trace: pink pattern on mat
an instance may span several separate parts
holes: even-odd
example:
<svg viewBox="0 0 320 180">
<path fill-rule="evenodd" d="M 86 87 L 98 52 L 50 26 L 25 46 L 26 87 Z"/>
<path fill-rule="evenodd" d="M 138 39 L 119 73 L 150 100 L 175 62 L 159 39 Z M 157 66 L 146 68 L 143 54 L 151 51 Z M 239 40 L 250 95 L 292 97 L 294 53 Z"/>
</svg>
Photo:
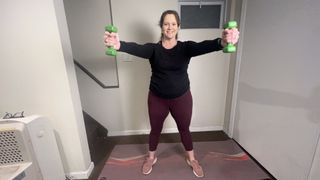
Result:
<svg viewBox="0 0 320 180">
<path fill-rule="evenodd" d="M 126 166 L 139 163 L 139 164 L 143 164 L 142 163 L 147 155 L 148 154 L 145 154 L 141 155 L 135 156 L 124 158 L 109 157 L 108 162 L 107 160 L 106 164 L 116 165 L 119 165 Z"/>
<path fill-rule="evenodd" d="M 236 154 L 228 154 L 216 152 L 209 152 L 209 156 L 216 158 L 221 158 L 225 160 L 241 161 L 249 160 L 250 158 L 245 152 L 241 152 Z"/>
<path fill-rule="evenodd" d="M 145 159 L 147 155 L 148 154 L 145 154 L 141 155 L 124 158 L 109 157 L 108 161 L 105 163 L 111 165 L 128 166 L 134 164 L 142 164 Z M 210 152 L 205 156 L 216 158 L 220 158 L 224 160 L 237 161 L 245 161 L 250 159 L 250 158 L 245 152 L 241 152 L 236 154 L 230 154 L 215 152 Z"/>
<path fill-rule="evenodd" d="M 245 161 L 250 159 L 250 158 L 245 152 L 241 152 L 236 154 L 228 154 L 216 152 L 211 151 L 213 152 L 209 152 L 209 156 L 211 156 L 215 158 L 221 158 L 225 160 L 236 161 Z"/>
</svg>

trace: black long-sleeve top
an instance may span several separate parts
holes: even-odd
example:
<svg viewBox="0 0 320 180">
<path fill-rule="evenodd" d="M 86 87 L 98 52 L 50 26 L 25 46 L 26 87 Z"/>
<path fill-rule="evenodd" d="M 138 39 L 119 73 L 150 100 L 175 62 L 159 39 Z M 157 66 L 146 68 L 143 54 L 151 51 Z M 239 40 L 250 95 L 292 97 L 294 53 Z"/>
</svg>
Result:
<svg viewBox="0 0 320 180">
<path fill-rule="evenodd" d="M 185 42 L 178 41 L 176 46 L 170 49 L 167 49 L 162 46 L 161 42 L 157 43 L 147 43 L 142 45 L 135 43 L 131 42 L 127 42 L 121 41 L 121 45 L 119 51 L 125 52 L 129 54 L 143 58 L 148 59 L 151 65 L 152 72 L 150 84 L 149 88 L 152 92 L 158 96 L 166 99 L 170 99 L 178 97 L 184 94 L 190 87 L 190 83 L 187 71 L 188 67 L 191 57 L 193 57 L 215 51 L 221 50 L 223 48 L 220 44 L 220 38 L 212 40 L 206 40 L 198 43 L 191 41 L 183 41 Z"/>
</svg>

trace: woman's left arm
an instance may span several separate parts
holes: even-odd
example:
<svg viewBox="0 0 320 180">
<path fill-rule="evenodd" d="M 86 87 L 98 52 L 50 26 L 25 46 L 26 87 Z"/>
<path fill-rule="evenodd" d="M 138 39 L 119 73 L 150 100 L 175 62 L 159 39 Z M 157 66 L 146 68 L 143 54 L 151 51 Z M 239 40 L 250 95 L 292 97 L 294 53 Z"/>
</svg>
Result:
<svg viewBox="0 0 320 180">
<path fill-rule="evenodd" d="M 222 50 L 223 48 L 222 44 L 222 40 L 221 38 L 217 38 L 213 40 L 207 40 L 200 42 L 187 41 L 186 44 L 187 48 L 187 52 L 190 57 L 198 56 L 201 55 L 212 52 Z"/>
<path fill-rule="evenodd" d="M 217 51 L 221 50 L 229 43 L 235 44 L 238 42 L 239 36 L 239 32 L 237 28 L 234 28 L 230 29 L 225 29 L 222 33 L 222 38 L 218 38 L 213 40 L 206 40 L 198 43 L 191 41 L 187 41 L 187 52 L 190 57 L 201 55 L 215 51 Z"/>
</svg>

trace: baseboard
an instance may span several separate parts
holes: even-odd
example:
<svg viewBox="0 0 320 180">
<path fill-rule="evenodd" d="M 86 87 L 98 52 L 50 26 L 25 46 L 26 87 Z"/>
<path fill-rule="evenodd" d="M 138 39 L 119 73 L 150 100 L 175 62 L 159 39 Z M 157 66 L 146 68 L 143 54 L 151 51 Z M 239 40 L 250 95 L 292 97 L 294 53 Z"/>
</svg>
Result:
<svg viewBox="0 0 320 180">
<path fill-rule="evenodd" d="M 93 170 L 94 166 L 94 164 L 95 163 L 91 162 L 87 170 L 84 171 L 74 172 L 67 173 L 66 175 L 69 180 L 82 179 L 88 179 Z"/>
<path fill-rule="evenodd" d="M 131 130 L 119 131 L 115 131 L 109 130 L 108 135 L 109 136 L 121 136 L 134 135 L 149 134 L 150 130 L 151 129 L 146 129 L 142 130 Z M 190 131 L 193 132 L 213 131 L 219 131 L 223 130 L 223 126 L 210 126 L 206 127 L 190 127 Z M 163 129 L 162 133 L 178 133 L 178 132 L 177 128 L 165 128 L 167 129 Z"/>
</svg>

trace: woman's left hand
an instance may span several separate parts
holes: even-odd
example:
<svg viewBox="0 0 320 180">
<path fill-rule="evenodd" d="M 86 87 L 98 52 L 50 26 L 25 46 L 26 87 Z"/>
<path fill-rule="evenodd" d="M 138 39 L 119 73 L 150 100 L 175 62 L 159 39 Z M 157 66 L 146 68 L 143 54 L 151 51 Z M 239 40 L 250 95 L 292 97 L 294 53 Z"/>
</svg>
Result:
<svg viewBox="0 0 320 180">
<path fill-rule="evenodd" d="M 222 40 L 221 44 L 223 47 L 227 44 L 229 43 L 236 44 L 238 42 L 239 36 L 239 32 L 237 28 L 232 28 L 230 29 L 225 29 L 222 33 Z"/>
</svg>

